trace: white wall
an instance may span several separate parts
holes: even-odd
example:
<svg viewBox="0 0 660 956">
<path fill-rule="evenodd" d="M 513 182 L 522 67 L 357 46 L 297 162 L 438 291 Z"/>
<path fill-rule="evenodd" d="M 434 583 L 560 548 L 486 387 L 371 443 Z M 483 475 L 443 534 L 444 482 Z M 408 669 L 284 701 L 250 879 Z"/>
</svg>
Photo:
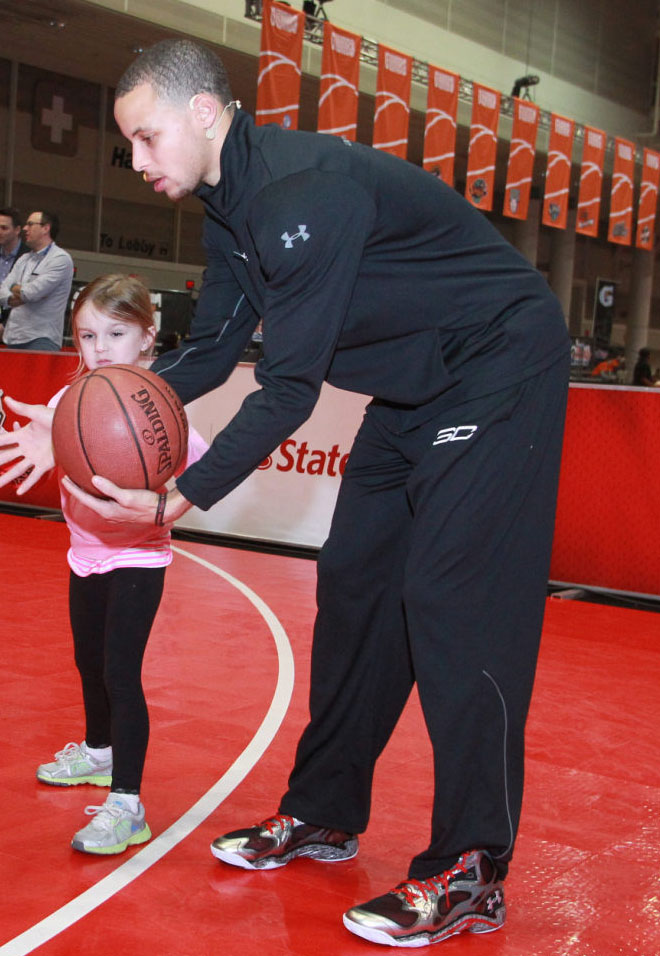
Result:
<svg viewBox="0 0 660 956">
<path fill-rule="evenodd" d="M 332 0 L 327 7 L 327 14 L 334 23 L 374 41 L 390 45 L 421 60 L 453 70 L 466 79 L 486 84 L 509 94 L 515 79 L 525 73 L 528 65 L 426 20 L 415 17 L 380 0 Z M 255 55 L 259 52 L 260 24 L 244 17 L 245 5 L 243 0 L 197 0 L 193 3 L 184 3 L 179 0 L 159 0 L 158 4 L 144 0 L 90 0 L 99 5 Z M 591 124 L 604 129 L 611 135 L 631 138 L 648 129 L 651 117 L 589 92 L 533 67 L 542 80 L 533 91 L 533 97 L 542 109 L 563 113 L 581 123 Z M 306 43 L 304 70 L 318 74 L 320 63 L 318 49 Z M 375 70 L 362 66 L 360 87 L 367 93 L 375 92 Z M 416 83 L 413 90 L 413 108 L 424 109 L 426 92 Z M 483 7 L 488 8 L 490 0 L 483 0 Z M 294 1 L 292 5 L 300 9 L 302 5 Z"/>
</svg>

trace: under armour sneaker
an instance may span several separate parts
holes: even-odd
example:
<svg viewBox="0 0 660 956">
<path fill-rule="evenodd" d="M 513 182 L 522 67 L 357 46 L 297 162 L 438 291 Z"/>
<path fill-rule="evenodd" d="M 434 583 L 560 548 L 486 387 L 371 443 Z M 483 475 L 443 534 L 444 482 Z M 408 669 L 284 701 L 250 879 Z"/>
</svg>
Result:
<svg viewBox="0 0 660 956">
<path fill-rule="evenodd" d="M 212 854 L 226 863 L 248 869 L 270 869 L 280 867 L 301 856 L 328 862 L 335 862 L 351 859 L 357 854 L 358 840 L 356 836 L 345 832 L 306 824 L 284 814 L 278 814 L 250 828 L 233 831 L 216 839 L 211 846 Z"/>
<path fill-rule="evenodd" d="M 112 758 L 102 763 L 97 762 L 87 751 L 86 743 L 83 741 L 80 745 L 70 742 L 60 751 L 55 754 L 55 762 L 40 765 L 36 772 L 37 778 L 44 783 L 57 786 L 72 786 L 86 783 L 104 787 L 111 785 L 112 771 Z"/>
<path fill-rule="evenodd" d="M 492 859 L 487 852 L 477 850 L 464 853 L 451 869 L 422 881 L 410 879 L 401 883 L 388 893 L 351 909 L 343 916 L 344 926 L 353 933 L 375 943 L 405 947 L 417 947 L 438 942 L 461 932 L 483 933 L 497 930 L 504 924 L 506 916 L 503 888 Z"/>
<path fill-rule="evenodd" d="M 120 794 L 111 793 L 103 806 L 87 806 L 85 813 L 94 817 L 89 824 L 74 835 L 72 842 L 72 848 L 83 852 L 102 855 L 116 854 L 124 851 L 128 846 L 147 842 L 151 837 L 151 831 L 145 820 L 145 811 L 143 805 L 139 804 L 137 813 L 132 813 L 129 807 Z"/>
</svg>

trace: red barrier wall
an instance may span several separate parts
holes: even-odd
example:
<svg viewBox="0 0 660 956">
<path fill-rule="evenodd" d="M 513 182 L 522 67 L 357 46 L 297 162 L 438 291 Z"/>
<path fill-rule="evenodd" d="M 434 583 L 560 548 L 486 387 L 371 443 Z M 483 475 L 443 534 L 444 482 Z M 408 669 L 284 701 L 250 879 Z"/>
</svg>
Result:
<svg viewBox="0 0 660 956">
<path fill-rule="evenodd" d="M 660 510 L 660 390 L 574 384 L 570 387 L 551 574 L 552 581 L 660 597 L 660 546 L 656 540 Z M 30 403 L 44 403 L 67 382 L 78 361 L 75 355 L 0 350 L 0 387 L 9 395 Z M 17 500 L 14 487 L 0 489 L 0 500 L 59 508 L 59 495 L 54 474 Z M 309 448 L 324 447 L 325 436 L 315 436 L 325 418 L 336 416 L 336 397 L 323 392 L 316 415 L 304 426 Z M 354 396 L 335 426 L 343 448 L 349 445 L 362 414 L 365 398 Z M 331 494 L 316 500 L 318 541 L 301 536 L 298 543 L 319 544 L 326 534 L 334 501 Z M 237 407 L 244 393 L 256 387 L 250 371 L 240 367 L 224 389 L 236 392 Z M 196 411 L 193 404 L 190 419 L 208 440 L 222 426 L 210 420 L 206 408 Z M 208 531 L 227 532 L 223 507 L 207 513 Z M 243 531 L 244 536 L 276 541 L 281 540 L 275 526 Z M 268 492 L 270 504 L 263 521 L 277 508 L 278 485 Z M 260 495 L 258 472 L 247 481 L 256 481 L 250 495 Z M 291 496 L 289 487 L 282 483 L 283 500 Z M 338 488 L 339 477 L 332 479 Z"/>
<path fill-rule="evenodd" d="M 61 388 L 69 382 L 79 360 L 77 353 L 40 353 L 3 349 L 0 352 L 0 387 L 5 394 L 20 401 L 32 404 L 45 404 Z M 0 489 L 0 500 L 41 507 L 60 508 L 59 491 L 54 471 L 21 497 L 16 499 L 14 483 Z M 6 417 L 4 428 L 10 431 L 15 418 L 5 406 Z"/>
<path fill-rule="evenodd" d="M 660 545 L 656 539 L 660 507 L 660 390 L 574 384 L 570 388 L 551 572 L 551 580 L 650 595 L 660 595 Z"/>
</svg>

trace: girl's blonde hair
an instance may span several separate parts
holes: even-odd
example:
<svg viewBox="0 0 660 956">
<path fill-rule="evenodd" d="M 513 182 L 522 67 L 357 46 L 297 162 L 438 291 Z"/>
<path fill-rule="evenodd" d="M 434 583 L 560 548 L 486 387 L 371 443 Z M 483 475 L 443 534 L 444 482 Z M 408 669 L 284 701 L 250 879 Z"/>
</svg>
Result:
<svg viewBox="0 0 660 956">
<path fill-rule="evenodd" d="M 73 306 L 71 317 L 71 324 L 73 341 L 77 351 L 81 355 L 77 318 L 81 309 L 86 303 L 90 303 L 99 311 L 112 318 L 137 325 L 145 332 L 154 327 L 154 312 L 148 288 L 138 277 L 121 274 L 111 274 L 98 277 L 83 288 L 78 295 Z M 79 365 L 74 374 L 78 376 L 83 372 L 85 367 L 81 356 Z M 145 355 L 145 358 L 153 354 L 153 346 Z"/>
</svg>

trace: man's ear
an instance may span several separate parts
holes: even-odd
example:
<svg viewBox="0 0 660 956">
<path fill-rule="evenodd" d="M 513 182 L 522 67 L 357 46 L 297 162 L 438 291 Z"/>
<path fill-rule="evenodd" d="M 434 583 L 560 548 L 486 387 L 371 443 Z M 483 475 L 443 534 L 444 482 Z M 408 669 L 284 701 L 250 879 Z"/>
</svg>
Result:
<svg viewBox="0 0 660 956">
<path fill-rule="evenodd" d="M 215 97 L 207 93 L 198 93 L 191 98 L 189 105 L 200 125 L 206 131 L 213 128 L 217 120 L 219 109 L 219 104 Z"/>
</svg>

